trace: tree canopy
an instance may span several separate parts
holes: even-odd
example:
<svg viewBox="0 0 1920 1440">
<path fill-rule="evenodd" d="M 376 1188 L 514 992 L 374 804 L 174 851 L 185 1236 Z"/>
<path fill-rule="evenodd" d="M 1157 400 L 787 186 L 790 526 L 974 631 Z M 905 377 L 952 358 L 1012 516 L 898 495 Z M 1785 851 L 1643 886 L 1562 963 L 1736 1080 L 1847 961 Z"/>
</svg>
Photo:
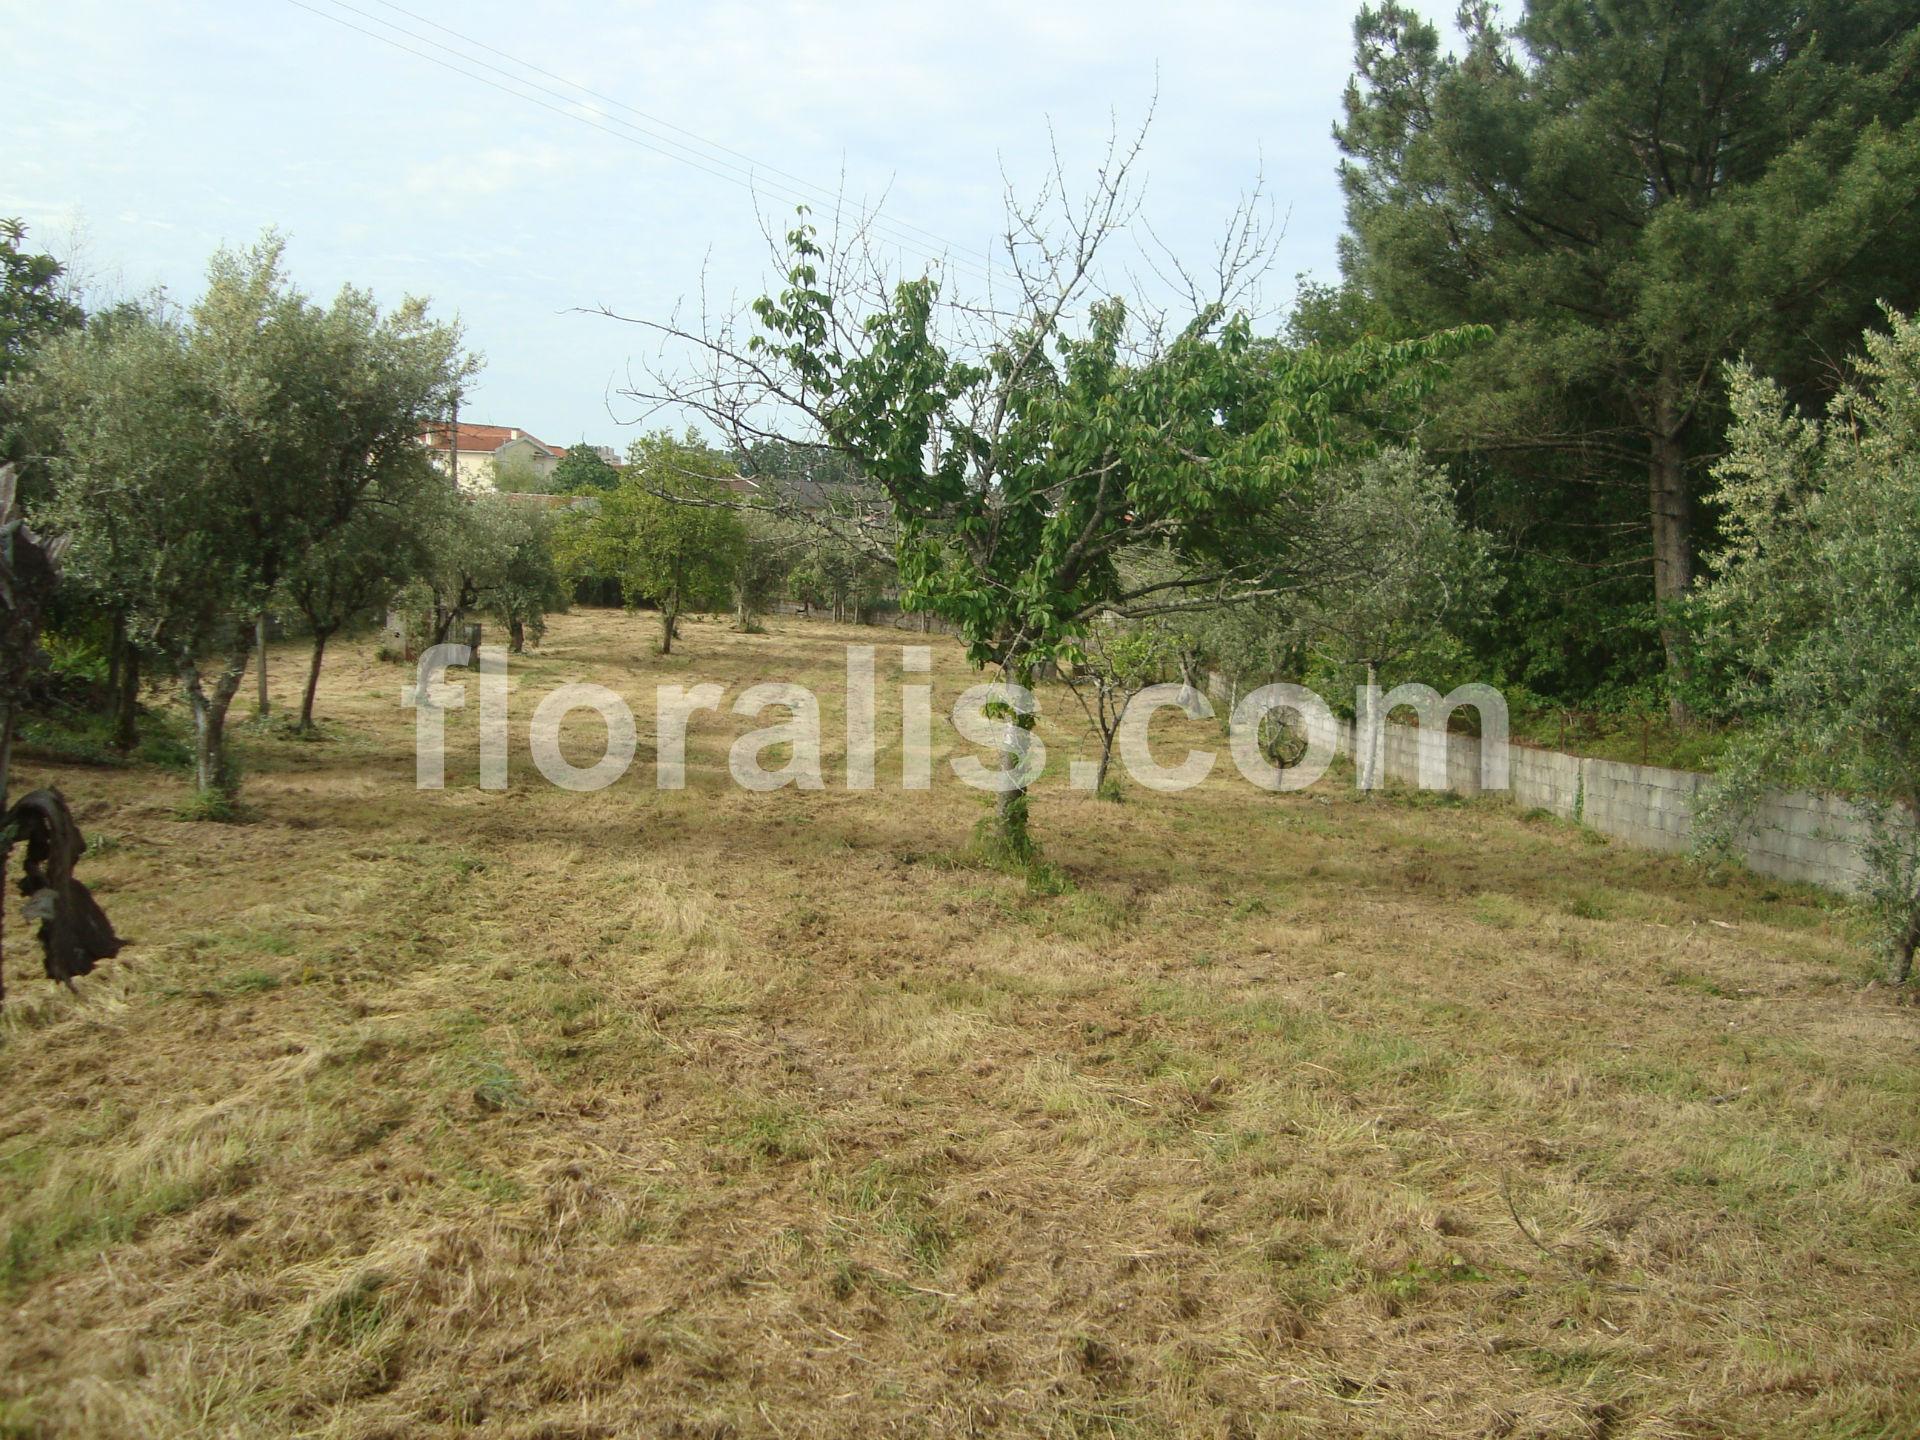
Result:
<svg viewBox="0 0 1920 1440">
<path fill-rule="evenodd" d="M 593 446 L 581 442 L 568 448 L 559 461 L 550 479 L 548 488 L 555 494 L 583 495 L 613 489 L 619 482 L 619 470 L 605 460 Z"/>
<path fill-rule="evenodd" d="M 871 534 L 896 560 L 903 604 L 950 620 L 974 659 L 1025 685 L 1036 665 L 1067 654 L 1094 617 L 1178 612 L 1281 594 L 1362 556 L 1330 553 L 1313 526 L 1326 471 L 1367 444 L 1365 418 L 1404 401 L 1438 361 L 1470 345 L 1476 334 L 1292 348 L 1261 337 L 1236 305 L 1243 279 L 1237 257 L 1258 246 L 1244 219 L 1224 252 L 1215 294 L 1194 294 L 1183 321 L 1102 292 L 1094 281 L 1096 254 L 1126 208 L 1128 157 L 1117 155 L 1081 206 L 1066 205 L 1057 223 L 1015 212 L 1009 261 L 1023 280 L 1012 313 L 948 300 L 934 275 L 890 281 L 858 244 L 824 243 L 805 213 L 787 236 L 784 289 L 753 303 L 750 334 L 677 332 L 707 363 L 695 379 L 662 382 L 666 397 L 697 409 L 742 452 L 771 439 L 842 457 L 884 497 L 889 525 Z M 1025 787 L 1015 781 L 1022 737 L 1010 733 L 999 814 L 1005 840 L 1025 853 Z"/>
<path fill-rule="evenodd" d="M 724 608 L 730 602 L 745 540 L 743 523 L 724 482 L 735 474 L 730 463 L 691 432 L 680 438 L 662 430 L 634 440 L 619 485 L 564 519 L 559 537 L 561 567 L 570 579 L 601 578 L 617 580 L 627 606 L 651 602 L 661 615 L 661 653 L 670 653 L 679 616 L 691 610 Z"/>
<path fill-rule="evenodd" d="M 1870 892 L 1901 981 L 1909 976 L 1920 933 L 1920 696 L 1913 677 L 1920 672 L 1920 322 L 1895 312 L 1885 333 L 1868 334 L 1857 380 L 1838 392 L 1822 421 L 1802 416 L 1779 385 L 1742 365 L 1731 372 L 1734 421 L 1713 498 L 1724 514 L 1726 538 L 1696 607 L 1709 652 L 1728 661 L 1732 703 L 1746 720 L 1722 778 L 1699 819 L 1710 843 L 1729 847 L 1762 786 L 1799 783 L 1852 797 L 1869 822 Z"/>
<path fill-rule="evenodd" d="M 1417 333 L 1473 321 L 1494 326 L 1494 344 L 1462 365 L 1438 397 L 1432 444 L 1476 459 L 1474 499 L 1488 522 L 1516 534 L 1508 644 L 1532 684 L 1563 689 L 1596 683 L 1591 666 L 1643 669 L 1634 637 L 1660 631 L 1679 714 L 1687 664 L 1671 606 L 1688 590 L 1699 545 L 1695 501 L 1725 414 L 1721 362 L 1744 353 L 1798 393 L 1830 382 L 1823 370 L 1869 319 L 1876 299 L 1911 306 L 1916 279 L 1907 237 L 1920 187 L 1919 19 L 1906 4 L 1839 1 L 1715 0 L 1686 7 L 1640 0 L 1597 7 L 1580 0 L 1527 0 L 1511 24 L 1485 3 L 1463 7 L 1464 49 L 1444 55 L 1435 25 L 1391 0 L 1356 20 L 1356 72 L 1338 130 L 1350 228 L 1342 262 L 1354 292 L 1335 305 L 1311 295 L 1306 322 L 1327 332 Z M 1527 631 L 1551 637 L 1529 656 Z"/>
<path fill-rule="evenodd" d="M 162 301 L 118 310 L 47 347 L 36 367 L 33 398 L 58 442 L 49 517 L 74 539 L 74 564 L 93 588 L 125 611 L 130 635 L 180 677 L 194 718 L 198 783 L 203 794 L 228 794 L 233 783 L 224 748 L 224 719 L 253 647 L 253 621 L 305 556 L 334 536 L 364 507 L 399 504 L 417 487 L 440 484 L 417 438 L 469 371 L 456 328 L 430 320 L 424 301 L 408 300 L 384 314 L 366 292 L 347 287 L 326 307 L 309 300 L 283 273 L 283 241 L 271 234 L 251 249 L 215 254 L 204 294 L 184 315 Z"/>
<path fill-rule="evenodd" d="M 63 266 L 51 255 L 30 252 L 26 246 L 27 230 L 18 219 L 0 219 L 0 462 L 25 459 L 25 448 L 18 430 L 19 418 L 8 387 L 23 373 L 33 353 L 54 336 L 81 325 L 85 317 L 80 305 L 63 291 Z"/>
</svg>

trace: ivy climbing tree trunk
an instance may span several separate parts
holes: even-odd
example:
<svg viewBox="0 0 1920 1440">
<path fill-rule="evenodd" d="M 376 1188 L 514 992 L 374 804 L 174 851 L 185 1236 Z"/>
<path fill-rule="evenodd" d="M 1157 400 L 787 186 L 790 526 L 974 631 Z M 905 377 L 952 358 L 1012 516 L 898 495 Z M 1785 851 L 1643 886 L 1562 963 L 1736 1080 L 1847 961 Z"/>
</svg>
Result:
<svg viewBox="0 0 1920 1440">
<path fill-rule="evenodd" d="M 996 795 L 994 819 L 994 841 L 1007 858 L 1024 863 L 1035 855 L 1029 828 L 1029 787 L 1023 773 L 1035 720 L 1030 698 L 1025 709 L 1010 708 L 1005 716 L 1005 739 L 1000 758 L 1002 785 Z M 1023 659 L 1010 662 L 1004 670 L 1014 684 L 1031 695 L 1033 672 L 1031 663 Z"/>
</svg>

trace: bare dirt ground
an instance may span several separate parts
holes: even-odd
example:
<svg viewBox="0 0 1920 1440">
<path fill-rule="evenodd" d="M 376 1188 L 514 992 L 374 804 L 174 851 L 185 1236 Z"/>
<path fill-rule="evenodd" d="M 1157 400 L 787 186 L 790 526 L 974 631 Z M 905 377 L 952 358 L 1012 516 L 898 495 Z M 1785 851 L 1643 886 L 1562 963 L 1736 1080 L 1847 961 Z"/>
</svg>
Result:
<svg viewBox="0 0 1920 1440">
<path fill-rule="evenodd" d="M 1082 730 L 1064 691 L 1042 695 L 1053 758 L 1033 811 L 1057 884 L 970 864 L 965 839 L 987 803 L 937 764 L 933 791 L 899 791 L 899 633 L 780 621 L 763 637 L 694 622 L 677 656 L 657 658 L 649 619 L 590 611 L 557 618 L 539 654 L 516 660 L 512 789 L 477 790 L 473 699 L 450 719 L 448 789 L 417 793 L 403 669 L 343 646 L 322 684 L 322 742 L 249 726 L 246 825 L 180 822 L 180 774 L 23 761 L 26 782 L 58 781 L 98 846 L 85 870 L 133 947 L 69 995 L 46 984 L 18 920 L 7 932 L 8 1007 L 0 1027 L 0 1434 L 89 1437 L 312 1436 L 1915 1436 L 1920 1429 L 1920 1012 L 1879 987 L 1843 908 L 1812 891 L 1701 873 L 1487 801 L 1258 792 L 1235 776 L 1216 729 L 1163 715 L 1155 744 L 1218 748 L 1216 775 L 1195 792 L 1106 803 L 1064 788 Z M 751 796 L 727 781 L 726 746 L 756 720 L 697 717 L 685 792 L 652 788 L 652 688 L 657 680 L 812 683 L 824 702 L 829 789 Z M 627 694 L 641 722 L 636 773 L 593 796 L 550 788 L 528 761 L 524 724 L 540 694 L 571 678 Z M 880 788 L 841 789 L 843 646 L 881 644 Z M 935 645 L 938 706 L 975 679 L 946 641 Z M 300 655 L 275 651 L 277 704 L 294 702 Z"/>
</svg>

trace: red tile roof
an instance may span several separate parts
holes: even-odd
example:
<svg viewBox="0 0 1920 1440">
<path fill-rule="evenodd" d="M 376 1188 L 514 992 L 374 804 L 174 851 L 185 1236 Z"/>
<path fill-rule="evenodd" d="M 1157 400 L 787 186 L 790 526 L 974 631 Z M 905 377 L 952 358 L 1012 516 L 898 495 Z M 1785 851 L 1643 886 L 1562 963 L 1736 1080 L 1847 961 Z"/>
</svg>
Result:
<svg viewBox="0 0 1920 1440">
<path fill-rule="evenodd" d="M 463 453 L 493 453 L 517 438 L 525 439 L 557 456 L 564 453 L 564 447 L 551 447 L 525 431 L 514 428 L 461 421 L 457 427 L 458 450 Z M 422 439 L 429 448 L 442 451 L 447 449 L 447 424 L 435 423 L 427 427 Z"/>
</svg>

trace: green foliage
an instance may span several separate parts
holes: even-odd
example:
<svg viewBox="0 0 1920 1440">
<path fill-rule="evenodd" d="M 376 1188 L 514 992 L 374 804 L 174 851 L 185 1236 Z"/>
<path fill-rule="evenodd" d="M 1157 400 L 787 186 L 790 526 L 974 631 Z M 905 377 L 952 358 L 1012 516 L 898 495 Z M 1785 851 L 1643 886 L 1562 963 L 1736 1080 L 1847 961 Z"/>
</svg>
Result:
<svg viewBox="0 0 1920 1440">
<path fill-rule="evenodd" d="M 741 628 L 750 630 L 785 589 L 803 540 L 792 522 L 784 522 L 766 510 L 751 509 L 741 513 L 742 531 L 733 581 L 736 616 Z"/>
<path fill-rule="evenodd" d="M 30 253 L 25 248 L 27 231 L 18 219 L 0 219 L 0 462 L 23 458 L 16 409 L 8 387 L 23 372 L 34 352 L 52 338 L 83 323 L 83 311 L 62 289 L 63 267 L 51 255 Z"/>
<path fill-rule="evenodd" d="M 533 458 L 523 452 L 515 452 L 503 459 L 497 458 L 489 462 L 495 491 L 504 494 L 535 494 L 546 493 L 554 488 L 549 477 L 542 474 Z"/>
<path fill-rule="evenodd" d="M 1839 391 L 1822 423 L 1797 414 L 1778 385 L 1742 365 L 1730 371 L 1734 416 L 1727 457 L 1714 469 L 1727 539 L 1695 610 L 1707 646 L 1728 659 L 1738 680 L 1733 702 L 1748 721 L 1703 815 L 1707 843 L 1727 847 L 1763 785 L 1803 785 L 1839 791 L 1853 798 L 1870 824 L 1871 897 L 1901 979 L 1907 978 L 1920 928 L 1920 692 L 1913 679 L 1920 666 L 1920 323 L 1890 312 L 1888 333 L 1868 334 L 1857 381 Z"/>
<path fill-rule="evenodd" d="M 115 309 L 46 347 L 36 365 L 29 399 L 58 444 L 48 522 L 74 538 L 71 570 L 104 606 L 125 616 L 129 638 L 181 678 L 195 719 L 202 790 L 232 783 L 222 747 L 226 712 L 246 666 L 253 620 L 314 547 L 327 545 L 365 508 L 404 502 L 428 474 L 417 436 L 471 369 L 454 328 L 430 321 L 424 301 L 408 300 L 384 315 L 367 292 L 347 288 L 323 308 L 293 286 L 282 269 L 283 242 L 271 234 L 247 253 L 221 251 L 210 263 L 206 292 L 185 315 L 160 301 Z"/>
<path fill-rule="evenodd" d="M 545 615 L 566 608 L 566 596 L 554 555 L 552 514 L 541 506 L 483 495 L 472 502 L 468 519 L 473 541 L 471 560 L 481 610 L 509 628 L 517 646 L 521 635 L 536 644 L 543 637 Z"/>
<path fill-rule="evenodd" d="M 605 461 L 594 447 L 581 443 L 568 448 L 559 461 L 551 477 L 548 488 L 555 494 L 588 495 L 613 489 L 619 483 L 620 471 Z"/>
<path fill-rule="evenodd" d="M 1163 680 L 1176 662 L 1176 645 L 1168 626 L 1158 621 L 1128 621 L 1116 618 L 1094 622 L 1073 646 L 1061 675 L 1094 728 L 1100 745 L 1094 789 L 1101 798 L 1119 801 L 1122 792 L 1109 775 L 1112 750 L 1124 715 L 1140 691 Z"/>
<path fill-rule="evenodd" d="M 1313 653 L 1317 670 L 1347 683 L 1331 687 L 1336 693 L 1351 686 L 1357 666 L 1374 665 L 1381 683 L 1389 686 L 1404 678 L 1434 683 L 1462 665 L 1460 636 L 1482 619 L 1498 586 L 1487 536 L 1461 524 L 1449 476 L 1409 449 L 1392 449 L 1346 469 L 1336 478 L 1320 520 L 1328 542 L 1344 545 L 1368 558 L 1365 570 L 1357 576 L 1307 588 L 1292 603 L 1291 624 L 1301 643 Z"/>
<path fill-rule="evenodd" d="M 721 609 L 729 603 L 747 542 L 735 495 L 723 483 L 734 474 L 730 464 L 691 433 L 679 439 L 663 430 L 634 440 L 619 486 L 563 520 L 558 541 L 560 570 L 569 580 L 606 579 L 617 581 L 628 606 L 650 601 L 662 614 L 662 652 L 670 650 L 677 616 L 687 611 Z"/>
<path fill-rule="evenodd" d="M 1227 587 L 1257 590 L 1310 551 L 1302 524 L 1314 478 L 1355 444 L 1342 419 L 1463 345 L 1471 336 L 1288 351 L 1255 339 L 1247 319 L 1215 305 L 1144 356 L 1120 299 L 1092 303 L 1082 332 L 1069 332 L 1059 307 L 1045 307 L 996 336 L 980 364 L 957 356 L 936 333 L 938 286 L 930 279 L 903 281 L 859 326 L 861 349 L 847 353 L 844 299 L 822 288 L 815 231 L 803 221 L 790 235 L 789 288 L 753 307 L 763 329 L 749 343 L 760 364 L 781 374 L 783 393 L 821 396 L 808 411 L 827 439 L 887 494 L 898 531 L 897 556 L 906 607 L 928 609 L 957 625 L 976 663 L 1008 665 L 1019 674 L 1067 650 L 1091 616 L 1115 607 L 1159 608 Z M 1157 552 L 1176 568 L 1173 577 L 1129 586 L 1122 557 L 1134 550 Z"/>
<path fill-rule="evenodd" d="M 847 538 L 828 527 L 797 536 L 799 551 L 786 576 L 785 589 L 794 599 L 811 608 L 828 612 L 835 620 L 865 621 L 868 612 L 886 597 L 895 572 L 864 545 Z"/>
<path fill-rule="evenodd" d="M 896 575 L 889 501 L 852 458 L 829 447 L 761 437 L 738 449 L 735 458 L 740 473 L 753 482 L 749 543 L 760 533 L 770 541 L 767 559 L 782 572 L 777 586 L 791 599 L 841 620 L 865 621 L 868 611 L 892 598 Z"/>
<path fill-rule="evenodd" d="M 1462 9 L 1463 51 L 1443 55 L 1435 26 L 1391 0 L 1356 20 L 1356 71 L 1339 134 L 1351 232 L 1343 256 L 1352 294 L 1308 293 L 1298 320 L 1314 336 L 1413 333 L 1474 321 L 1495 327 L 1495 343 L 1463 363 L 1437 394 L 1428 443 L 1462 456 L 1471 517 L 1511 537 L 1505 623 L 1493 638 L 1503 668 L 1535 690 L 1571 697 L 1643 676 L 1662 637 L 1677 678 L 1688 669 L 1669 606 L 1688 588 L 1698 547 L 1693 512 L 1705 463 L 1718 451 L 1725 410 L 1720 362 L 1742 352 L 1801 394 L 1830 386 L 1826 357 L 1843 352 L 1883 298 L 1910 305 L 1917 297 L 1908 230 L 1920 179 L 1920 96 L 1909 81 L 1920 52 L 1920 25 L 1910 7 L 1825 0 L 1785 7 L 1772 0 L 1714 0 L 1682 7 L 1645 0 L 1596 7 L 1583 0 L 1527 0 L 1511 24 L 1482 4 Z"/>
<path fill-rule="evenodd" d="M 0 219 L 0 385 L 12 379 L 35 349 L 51 337 L 80 325 L 85 317 L 77 304 L 64 294 L 61 287 L 63 268 L 51 255 L 28 253 L 24 248 L 28 231 L 18 219 Z"/>
<path fill-rule="evenodd" d="M 470 615 L 485 615 L 506 626 L 515 649 L 526 639 L 537 643 L 544 633 L 544 616 L 566 608 L 567 594 L 561 578 L 560 539 L 565 524 L 539 503 L 494 493 L 463 497 L 450 494 L 441 480 L 442 501 L 435 505 L 424 539 L 427 560 L 416 581 L 401 598 L 411 632 L 437 644 L 455 636 L 456 627 Z"/>
<path fill-rule="evenodd" d="M 291 565 L 279 592 L 298 609 L 313 634 L 322 641 L 386 605 L 408 583 L 431 572 L 434 546 L 451 524 L 451 513 L 463 503 L 422 451 L 419 464 L 404 481 L 397 473 L 380 503 L 357 506 L 348 520 L 309 546 Z"/>
</svg>

